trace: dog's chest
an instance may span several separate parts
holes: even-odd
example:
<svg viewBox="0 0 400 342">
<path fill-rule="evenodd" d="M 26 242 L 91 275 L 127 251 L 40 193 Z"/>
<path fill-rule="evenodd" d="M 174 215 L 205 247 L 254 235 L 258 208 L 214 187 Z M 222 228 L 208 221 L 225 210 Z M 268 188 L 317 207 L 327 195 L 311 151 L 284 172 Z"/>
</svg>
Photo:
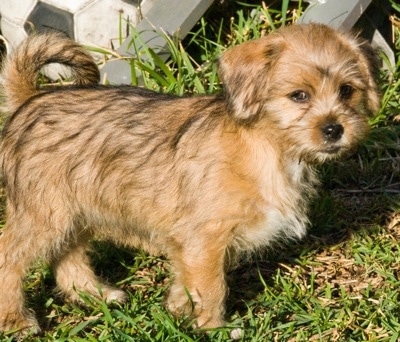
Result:
<svg viewBox="0 0 400 342">
<path fill-rule="evenodd" d="M 253 219 L 246 222 L 241 229 L 238 229 L 235 242 L 240 244 L 242 249 L 256 249 L 269 244 L 278 238 L 300 238 L 305 235 L 308 222 L 307 212 L 309 200 L 315 191 L 316 179 L 313 170 L 304 164 L 294 162 L 286 166 L 285 173 L 272 176 L 268 175 L 269 179 L 260 183 L 260 197 L 252 203 L 252 211 Z"/>
</svg>

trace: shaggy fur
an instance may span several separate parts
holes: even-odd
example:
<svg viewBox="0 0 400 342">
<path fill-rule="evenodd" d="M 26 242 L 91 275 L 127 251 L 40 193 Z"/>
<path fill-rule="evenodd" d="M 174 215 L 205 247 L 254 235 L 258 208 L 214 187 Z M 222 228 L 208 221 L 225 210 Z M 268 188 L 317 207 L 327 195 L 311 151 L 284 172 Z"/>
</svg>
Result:
<svg viewBox="0 0 400 342">
<path fill-rule="evenodd" d="M 224 85 L 224 94 L 215 96 L 177 97 L 136 88 L 98 85 L 99 72 L 91 57 L 79 46 L 61 34 L 51 33 L 29 37 L 6 61 L 2 75 L 9 115 L 3 133 L 0 152 L 2 172 L 8 197 L 6 223 L 0 241 L 0 330 L 39 328 L 34 315 L 25 308 L 22 281 L 35 259 L 44 258 L 52 265 L 59 289 L 70 299 L 79 300 L 78 292 L 83 291 L 95 296 L 102 296 L 107 300 L 125 301 L 126 296 L 123 291 L 102 283 L 94 274 L 86 253 L 91 238 L 109 240 L 118 244 L 164 254 L 170 259 L 173 278 L 167 301 L 167 308 L 175 314 L 195 318 L 195 327 L 210 328 L 224 325 L 224 304 L 227 291 L 225 271 L 229 263 L 240 255 L 265 247 L 278 238 L 301 238 L 306 232 L 308 203 L 318 182 L 313 165 L 339 156 L 355 146 L 368 132 L 367 118 L 378 111 L 379 101 L 375 79 L 375 57 L 369 45 L 352 36 L 337 32 L 323 25 L 312 24 L 287 27 L 263 38 L 245 43 L 226 51 L 219 60 L 219 75 Z M 71 67 L 77 85 L 41 88 L 36 85 L 42 66 L 56 61 Z"/>
</svg>

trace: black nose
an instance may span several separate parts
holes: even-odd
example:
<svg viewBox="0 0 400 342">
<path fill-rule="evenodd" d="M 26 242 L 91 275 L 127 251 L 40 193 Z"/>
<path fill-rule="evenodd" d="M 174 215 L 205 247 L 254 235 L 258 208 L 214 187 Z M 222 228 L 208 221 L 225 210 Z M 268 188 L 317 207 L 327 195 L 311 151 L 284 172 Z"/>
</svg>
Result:
<svg viewBox="0 0 400 342">
<path fill-rule="evenodd" d="M 322 132 L 326 140 L 327 139 L 329 141 L 335 141 L 339 140 L 342 136 L 344 132 L 344 129 L 342 125 L 341 124 L 337 124 L 329 123 L 322 127 Z"/>
</svg>

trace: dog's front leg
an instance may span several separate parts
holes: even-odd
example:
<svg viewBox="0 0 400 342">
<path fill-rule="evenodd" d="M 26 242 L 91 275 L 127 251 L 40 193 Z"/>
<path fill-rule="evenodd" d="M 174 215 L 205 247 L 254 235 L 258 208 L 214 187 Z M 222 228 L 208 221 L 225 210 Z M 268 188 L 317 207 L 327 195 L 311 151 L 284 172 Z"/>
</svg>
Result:
<svg viewBox="0 0 400 342">
<path fill-rule="evenodd" d="M 224 326 L 225 300 L 227 289 L 225 275 L 225 264 L 226 242 L 214 236 L 201 236 L 197 235 L 192 238 L 190 242 L 186 242 L 181 248 L 175 250 L 171 256 L 170 255 L 174 274 L 174 281 L 171 287 L 167 302 L 168 309 L 176 316 L 183 316 L 195 319 L 194 326 L 197 328 L 212 328 Z"/>
</svg>

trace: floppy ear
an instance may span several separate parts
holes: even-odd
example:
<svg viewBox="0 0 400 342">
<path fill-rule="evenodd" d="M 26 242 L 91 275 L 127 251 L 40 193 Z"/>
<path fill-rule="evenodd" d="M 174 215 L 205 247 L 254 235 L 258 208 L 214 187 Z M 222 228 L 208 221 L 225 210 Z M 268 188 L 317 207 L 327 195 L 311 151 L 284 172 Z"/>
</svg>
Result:
<svg viewBox="0 0 400 342">
<path fill-rule="evenodd" d="M 263 105 L 268 89 L 268 75 L 269 71 L 281 52 L 283 47 L 279 35 L 273 35 L 241 44 L 226 51 L 219 60 L 218 69 L 219 77 L 223 84 L 228 110 L 233 117 L 243 122 L 250 122 L 258 117 Z"/>
<path fill-rule="evenodd" d="M 358 47 L 360 51 L 360 67 L 363 74 L 366 79 L 367 90 L 366 91 L 365 108 L 370 115 L 374 115 L 377 114 L 381 106 L 381 97 L 378 89 L 377 82 L 379 75 L 379 70 L 381 62 L 376 52 L 372 47 L 367 41 L 360 41 Z"/>
</svg>

